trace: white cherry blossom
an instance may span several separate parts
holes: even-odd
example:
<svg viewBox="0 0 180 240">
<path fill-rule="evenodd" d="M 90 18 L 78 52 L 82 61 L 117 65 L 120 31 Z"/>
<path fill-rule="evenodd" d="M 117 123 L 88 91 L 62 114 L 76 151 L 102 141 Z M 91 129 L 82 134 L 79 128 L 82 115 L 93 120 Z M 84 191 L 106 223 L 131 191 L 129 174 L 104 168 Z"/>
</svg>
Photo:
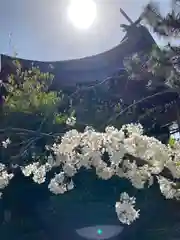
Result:
<svg viewBox="0 0 180 240">
<path fill-rule="evenodd" d="M 120 201 L 118 202 L 116 202 L 115 207 L 118 218 L 123 224 L 127 224 L 129 225 L 138 218 L 139 218 L 139 214 L 140 210 L 137 210 L 133 207 L 135 206 L 136 198 L 132 197 L 128 197 L 130 196 L 125 192 L 120 195 Z"/>
<path fill-rule="evenodd" d="M 5 141 L 2 141 L 2 146 L 5 148 L 7 148 L 10 143 L 11 145 L 11 141 L 8 137 Z"/>
<path fill-rule="evenodd" d="M 76 123 L 76 117 L 70 116 L 72 117 L 70 117 L 66 120 L 66 124 L 70 126 L 74 126 Z"/>
<path fill-rule="evenodd" d="M 161 193 L 168 199 L 175 199 L 180 200 L 180 189 L 175 181 L 180 179 L 180 142 L 175 142 L 172 146 L 165 145 L 155 138 L 147 136 L 143 134 L 143 127 L 139 124 L 126 124 L 119 130 L 112 126 L 107 126 L 104 132 L 98 132 L 91 127 L 86 127 L 84 132 L 78 132 L 75 128 L 68 131 L 51 146 L 45 146 L 49 151 L 53 151 L 53 156 L 48 157 L 47 162 L 43 164 L 39 162 L 35 162 L 21 167 L 22 172 L 25 176 L 32 177 L 33 181 L 40 184 L 46 181 L 46 174 L 54 167 L 59 167 L 60 172 L 53 177 L 50 181 L 48 187 L 51 192 L 55 194 L 62 194 L 75 188 L 73 178 L 81 168 L 89 169 L 94 168 L 98 177 L 102 179 L 107 180 L 116 175 L 121 178 L 126 178 L 131 182 L 132 186 L 138 189 L 142 189 L 146 187 L 150 187 L 154 182 L 154 178 L 157 178 Z M 135 197 L 130 197 L 126 192 L 120 195 L 120 201 L 116 203 L 116 210 L 119 220 L 125 224 L 130 224 L 139 217 L 139 210 L 135 210 Z M 0 163 L 0 190 L 8 185 L 10 180 L 14 174 L 6 172 L 6 166 Z M 173 178 L 168 179 L 163 174 L 164 169 L 169 170 Z M 5 147 L 11 142 L 8 139 L 1 144 Z"/>
</svg>

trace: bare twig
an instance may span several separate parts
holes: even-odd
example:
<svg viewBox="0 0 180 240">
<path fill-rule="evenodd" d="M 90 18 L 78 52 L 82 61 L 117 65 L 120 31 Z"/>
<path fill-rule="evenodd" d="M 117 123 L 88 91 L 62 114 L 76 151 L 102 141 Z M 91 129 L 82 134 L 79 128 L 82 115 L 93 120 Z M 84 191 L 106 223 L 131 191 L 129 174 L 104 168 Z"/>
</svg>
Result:
<svg viewBox="0 0 180 240">
<path fill-rule="evenodd" d="M 162 91 L 146 97 L 141 99 L 130 105 L 121 111 L 116 115 L 115 116 L 110 118 L 105 124 L 103 127 L 103 128 L 107 125 L 109 125 L 112 121 L 117 119 L 117 118 L 123 114 L 131 108 L 145 101 L 153 98 L 157 96 L 162 95 L 169 92 L 173 92 L 177 93 L 176 91 L 172 89 L 167 89 L 169 90 Z"/>
<path fill-rule="evenodd" d="M 54 138 L 58 135 L 57 134 L 55 135 L 52 133 L 45 133 L 37 131 L 26 129 L 21 128 L 17 128 L 9 127 L 10 128 L 0 129 L 0 133 L 9 132 L 19 132 L 26 133 L 30 135 L 37 136 L 42 136 L 47 137 Z M 62 133 L 59 133 L 60 136 Z"/>
</svg>

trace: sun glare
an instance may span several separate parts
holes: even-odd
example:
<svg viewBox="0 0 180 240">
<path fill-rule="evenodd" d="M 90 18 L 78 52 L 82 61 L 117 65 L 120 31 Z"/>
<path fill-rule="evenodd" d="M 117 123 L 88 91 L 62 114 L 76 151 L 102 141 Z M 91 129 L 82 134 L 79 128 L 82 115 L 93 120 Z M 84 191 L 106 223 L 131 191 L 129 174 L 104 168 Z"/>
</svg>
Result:
<svg viewBox="0 0 180 240">
<path fill-rule="evenodd" d="M 96 15 L 97 11 L 95 2 L 92 0 L 71 0 L 68 10 L 68 16 L 73 25 L 77 28 L 82 29 L 88 29 L 93 23 L 96 17 Z"/>
</svg>

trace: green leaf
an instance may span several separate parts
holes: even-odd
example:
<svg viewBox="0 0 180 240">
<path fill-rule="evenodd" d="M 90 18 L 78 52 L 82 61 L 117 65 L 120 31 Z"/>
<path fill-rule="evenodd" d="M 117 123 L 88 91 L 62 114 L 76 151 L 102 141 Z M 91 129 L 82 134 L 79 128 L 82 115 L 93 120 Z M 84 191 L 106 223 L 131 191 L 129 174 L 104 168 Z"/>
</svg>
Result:
<svg viewBox="0 0 180 240">
<path fill-rule="evenodd" d="M 168 144 L 172 147 L 173 147 L 175 143 L 175 139 L 172 137 L 170 137 L 169 140 Z"/>
<path fill-rule="evenodd" d="M 66 122 L 67 116 L 65 115 L 59 114 L 55 114 L 54 119 L 54 124 L 62 124 Z"/>
</svg>

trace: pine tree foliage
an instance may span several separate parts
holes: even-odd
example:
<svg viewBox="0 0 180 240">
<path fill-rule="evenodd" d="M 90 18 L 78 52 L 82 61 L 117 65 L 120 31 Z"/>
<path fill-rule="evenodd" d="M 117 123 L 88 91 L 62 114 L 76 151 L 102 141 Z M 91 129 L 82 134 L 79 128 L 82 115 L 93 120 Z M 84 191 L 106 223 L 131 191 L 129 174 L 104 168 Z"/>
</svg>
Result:
<svg viewBox="0 0 180 240">
<path fill-rule="evenodd" d="M 131 58 L 129 58 L 125 61 L 125 65 L 128 72 L 131 80 L 144 80 L 148 87 L 155 89 L 161 88 L 168 88 L 179 93 L 180 89 L 180 46 L 173 46 L 169 43 L 168 45 L 161 48 L 157 45 L 153 46 L 151 54 L 146 54 L 142 53 L 138 54 L 134 54 Z M 160 8 L 156 2 L 150 2 L 145 8 L 141 16 L 141 20 L 145 20 L 146 24 L 151 27 L 153 31 L 157 33 L 162 37 L 166 38 L 167 37 L 174 38 L 179 38 L 180 28 L 180 0 L 172 0 L 172 7 L 171 12 L 164 17 L 160 12 Z"/>
<path fill-rule="evenodd" d="M 150 2 L 145 8 L 142 16 L 146 21 L 153 29 L 154 32 L 156 32 L 162 36 L 167 37 L 175 37 L 179 38 L 180 36 L 180 1 L 178 0 L 172 0 L 171 9 L 171 10 L 165 17 L 161 14 L 160 9 L 157 3 L 153 2 Z"/>
</svg>

